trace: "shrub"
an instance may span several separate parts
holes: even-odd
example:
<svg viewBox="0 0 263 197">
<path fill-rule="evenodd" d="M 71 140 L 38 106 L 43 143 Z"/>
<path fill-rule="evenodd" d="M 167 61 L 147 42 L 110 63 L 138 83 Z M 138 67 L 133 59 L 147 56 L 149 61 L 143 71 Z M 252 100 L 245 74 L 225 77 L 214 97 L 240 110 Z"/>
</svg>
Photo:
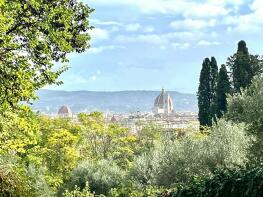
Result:
<svg viewBox="0 0 263 197">
<path fill-rule="evenodd" d="M 254 135 L 257 137 L 255 142 L 251 150 L 252 150 L 251 158 L 256 161 L 262 159 L 263 151 L 263 76 L 256 76 L 253 80 L 251 85 L 246 90 L 242 90 L 241 94 L 236 94 L 228 98 L 228 112 L 226 115 L 227 119 L 237 122 L 243 122 L 247 125 L 249 133 Z"/>
<path fill-rule="evenodd" d="M 23 196 L 27 193 L 29 189 L 28 185 L 24 182 L 22 177 L 15 169 L 15 165 L 12 163 L 11 163 L 1 156 L 0 161 L 0 196 L 6 197 L 9 196 Z"/>
<path fill-rule="evenodd" d="M 85 187 L 88 181 L 89 185 L 91 191 L 96 193 L 97 194 L 105 194 L 105 195 L 112 189 L 110 188 L 115 188 L 117 187 L 123 182 L 125 174 L 124 173 L 116 164 L 111 161 L 107 160 L 101 160 L 97 162 L 94 162 L 86 161 L 79 165 L 73 172 L 69 182 L 63 187 L 65 188 L 61 190 L 59 195 L 61 195 L 61 191 L 67 189 L 70 191 L 74 190 L 75 186 L 79 187 L 81 192 Z"/>
<path fill-rule="evenodd" d="M 75 187 L 73 191 L 70 191 L 66 190 L 64 194 L 63 192 L 63 196 L 66 197 L 95 197 L 95 194 L 90 192 L 90 190 L 88 186 L 88 183 L 86 184 L 87 186 L 81 191 L 80 192 L 80 188 L 76 186 Z"/>
<path fill-rule="evenodd" d="M 250 143 L 250 138 L 246 135 L 243 124 L 233 124 L 232 122 L 228 122 L 224 120 L 220 120 L 212 127 L 208 136 L 199 139 L 192 136 L 171 142 L 164 143 L 158 146 L 148 154 L 145 154 L 137 158 L 133 169 L 131 175 L 139 183 L 146 185 L 169 186 L 175 183 L 186 183 L 191 181 L 194 176 L 205 176 L 213 173 L 215 170 L 225 168 L 234 168 L 238 166 L 244 166 L 247 161 L 247 153 Z"/>
<path fill-rule="evenodd" d="M 263 163 L 259 166 L 251 169 L 227 170 L 222 170 L 216 173 L 211 177 L 202 179 L 202 180 L 192 182 L 190 185 L 184 187 L 179 189 L 175 192 L 170 194 L 169 196 L 174 197 L 185 197 L 185 196 L 189 197 L 193 196 L 194 197 L 212 197 L 216 196 L 233 197 L 259 197 L 263 196 Z"/>
</svg>

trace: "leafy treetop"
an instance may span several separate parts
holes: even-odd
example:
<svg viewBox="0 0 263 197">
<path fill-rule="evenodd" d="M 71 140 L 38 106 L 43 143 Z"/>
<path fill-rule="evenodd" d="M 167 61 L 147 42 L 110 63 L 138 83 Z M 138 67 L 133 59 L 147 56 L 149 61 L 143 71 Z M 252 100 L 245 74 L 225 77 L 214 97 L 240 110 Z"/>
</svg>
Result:
<svg viewBox="0 0 263 197">
<path fill-rule="evenodd" d="M 34 98 L 34 91 L 42 87 L 47 84 L 60 83 L 55 81 L 61 73 L 67 68 L 63 66 L 56 70 L 54 68 L 54 63 L 59 62 L 63 63 L 67 62 L 67 54 L 73 52 L 80 53 L 89 47 L 89 43 L 90 37 L 87 31 L 93 28 L 89 25 L 88 17 L 93 10 L 89 6 L 75 0 L 11 0 L 0 0 L 0 92 L 0 107 L 15 107 L 19 101 L 29 101 L 29 99 Z"/>
</svg>

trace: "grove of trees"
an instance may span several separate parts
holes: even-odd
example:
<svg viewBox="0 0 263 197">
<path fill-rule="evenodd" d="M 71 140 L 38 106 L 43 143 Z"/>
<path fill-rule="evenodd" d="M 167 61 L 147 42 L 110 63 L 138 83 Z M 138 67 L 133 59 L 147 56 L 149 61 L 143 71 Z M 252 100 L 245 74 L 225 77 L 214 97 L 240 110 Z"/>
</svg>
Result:
<svg viewBox="0 0 263 197">
<path fill-rule="evenodd" d="M 249 54 L 245 41 L 241 40 L 238 44 L 238 48 L 236 53 L 228 58 L 226 65 L 222 64 L 220 69 L 218 73 L 217 62 L 213 56 L 210 61 L 209 58 L 205 58 L 202 65 L 202 69 L 200 75 L 198 94 L 199 118 L 200 123 L 201 127 L 211 126 L 213 121 L 216 121 L 217 118 L 221 118 L 227 109 L 227 94 L 232 95 L 236 93 L 241 93 L 242 90 L 246 88 L 251 84 L 253 77 L 262 73 L 263 61 L 261 57 L 257 55 L 253 55 Z"/>
</svg>

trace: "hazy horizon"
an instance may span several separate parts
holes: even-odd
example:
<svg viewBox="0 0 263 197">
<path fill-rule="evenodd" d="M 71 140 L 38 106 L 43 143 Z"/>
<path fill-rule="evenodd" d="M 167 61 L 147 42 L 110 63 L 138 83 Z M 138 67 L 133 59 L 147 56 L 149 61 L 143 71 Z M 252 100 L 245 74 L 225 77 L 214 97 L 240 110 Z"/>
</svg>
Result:
<svg viewBox="0 0 263 197">
<path fill-rule="evenodd" d="M 43 88 L 41 89 L 39 90 L 42 91 L 40 90 L 45 91 L 55 91 L 72 92 L 99 92 L 97 93 L 102 92 L 110 93 L 121 92 L 145 92 L 143 91 L 150 92 L 161 92 L 161 88 L 159 91 L 158 89 L 154 90 L 133 89 L 129 90 L 101 90 L 95 91 L 97 90 L 66 90 L 56 89 L 52 89 Z M 176 90 L 164 89 L 165 91 L 170 92 L 177 92 L 183 94 L 189 94 L 193 95 L 194 94 L 194 95 L 197 93 L 192 93 L 179 91 Z"/>
</svg>

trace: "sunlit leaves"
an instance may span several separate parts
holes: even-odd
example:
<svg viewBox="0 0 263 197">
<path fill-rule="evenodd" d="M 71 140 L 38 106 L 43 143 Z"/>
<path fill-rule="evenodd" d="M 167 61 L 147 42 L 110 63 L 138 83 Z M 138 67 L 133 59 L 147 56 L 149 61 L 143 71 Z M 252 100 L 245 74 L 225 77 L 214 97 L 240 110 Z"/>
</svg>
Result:
<svg viewBox="0 0 263 197">
<path fill-rule="evenodd" d="M 0 76 L 1 80 L 0 85 L 0 105 L 4 108 L 10 107 L 15 108 L 19 101 L 27 101 L 34 97 L 34 91 L 42 87 L 47 84 L 57 83 L 57 78 L 67 67 L 62 67 L 56 71 L 54 68 L 54 62 L 62 62 L 64 63 L 68 61 L 66 55 L 72 52 L 82 52 L 89 47 L 89 43 L 90 37 L 87 32 L 92 28 L 89 24 L 88 17 L 93 10 L 86 5 L 75 0 L 58 0 L 54 1 L 38 0 L 20 1 L 18 0 L 6 1 L 0 0 Z"/>
</svg>

